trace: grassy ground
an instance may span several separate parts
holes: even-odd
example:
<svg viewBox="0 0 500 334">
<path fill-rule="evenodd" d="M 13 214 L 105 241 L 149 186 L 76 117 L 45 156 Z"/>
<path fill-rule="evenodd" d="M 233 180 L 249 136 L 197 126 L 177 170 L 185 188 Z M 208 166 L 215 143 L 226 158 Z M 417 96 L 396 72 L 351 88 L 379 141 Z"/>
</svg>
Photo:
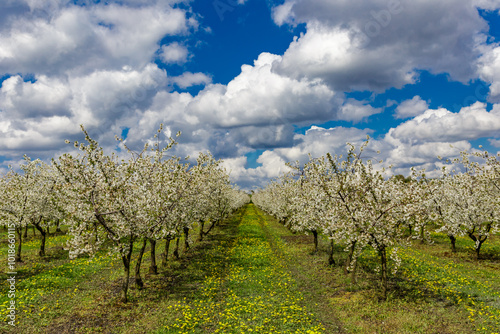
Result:
<svg viewBox="0 0 500 334">
<path fill-rule="evenodd" d="M 497 235 L 490 240 L 484 250 L 485 258 L 478 261 L 474 260 L 473 242 L 465 238 L 457 238 L 457 253 L 451 253 L 447 237 L 436 234 L 432 236 L 435 241 L 432 245 L 423 245 L 416 241 L 410 248 L 398 250 L 403 262 L 396 275 L 391 275 L 389 297 L 387 301 L 381 301 L 381 290 L 379 286 L 379 277 L 376 271 L 379 262 L 375 252 L 365 251 L 359 261 L 356 284 L 344 274 L 342 266 L 347 254 L 338 246 L 334 254 L 337 266 L 331 266 L 327 264 L 329 242 L 325 239 L 320 240 L 319 254 L 312 255 L 313 243 L 312 237 L 297 235 L 293 236 L 281 226 L 271 223 L 275 235 L 280 235 L 286 242 L 289 255 L 295 264 L 295 276 L 307 299 L 321 299 L 322 310 L 312 310 L 322 319 L 340 319 L 342 330 L 348 333 L 500 333 L 500 239 Z"/>
<path fill-rule="evenodd" d="M 365 252 L 360 260 L 356 284 L 343 274 L 342 264 L 347 254 L 339 246 L 335 252 L 336 266 L 327 265 L 328 240 L 321 239 L 318 254 L 312 254 L 312 237 L 293 234 L 254 206 L 248 205 L 235 213 L 217 228 L 202 242 L 195 242 L 196 233 L 191 234 L 191 250 L 181 252 L 180 260 L 170 258 L 168 268 L 161 268 L 158 275 L 149 275 L 149 248 L 145 255 L 142 270 L 145 286 L 141 291 L 132 284 L 127 305 L 119 302 L 122 267 L 120 261 L 104 252 L 93 258 L 68 259 L 67 252 L 60 248 L 68 237 L 64 235 L 53 235 L 47 240 L 48 256 L 40 260 L 37 254 L 39 241 L 35 238 L 23 246 L 24 263 L 18 266 L 16 301 L 19 305 L 17 325 L 14 329 L 5 322 L 0 325 L 0 333 L 252 333 L 497 333 L 500 326 L 500 241 L 498 237 L 488 240 L 484 247 L 485 260 L 475 261 L 471 243 L 465 237 L 457 240 L 457 253 L 450 253 L 448 239 L 439 234 L 433 235 L 434 245 L 422 245 L 416 242 L 412 248 L 399 250 L 403 262 L 397 274 L 391 275 L 389 301 L 381 301 L 378 277 L 375 271 L 377 261 L 375 253 Z M 0 316 L 5 317 L 8 297 L 3 292 L 0 296 Z M 7 292 L 6 274 L 1 274 L 0 289 Z M 0 253 L 7 254 L 7 246 L 4 241 L 0 246 Z M 164 243 L 159 243 L 157 255 L 163 251 Z M 6 239 L 5 233 L 0 233 L 1 241 Z"/>
<path fill-rule="evenodd" d="M 201 333 L 205 332 L 222 333 L 324 333 L 323 326 L 307 307 L 304 298 L 287 266 L 288 262 L 283 256 L 282 244 L 276 242 L 272 235 L 267 234 L 267 222 L 256 210 L 255 206 L 251 205 L 246 207 L 242 218 L 237 225 L 233 225 L 233 238 L 229 238 L 220 244 L 216 251 L 203 265 L 210 267 L 210 273 L 187 300 L 176 305 L 172 310 L 180 314 L 173 323 L 165 322 L 165 333 Z"/>
</svg>

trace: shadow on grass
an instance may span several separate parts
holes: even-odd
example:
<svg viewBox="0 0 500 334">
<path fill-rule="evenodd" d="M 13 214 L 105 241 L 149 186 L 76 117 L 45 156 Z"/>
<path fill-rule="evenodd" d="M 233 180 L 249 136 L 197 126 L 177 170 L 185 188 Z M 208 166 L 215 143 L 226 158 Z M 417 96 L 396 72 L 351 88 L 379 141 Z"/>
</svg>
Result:
<svg viewBox="0 0 500 334">
<path fill-rule="evenodd" d="M 120 276 L 94 292 L 97 298 L 91 309 L 87 307 L 77 308 L 70 313 L 61 315 L 56 323 L 47 328 L 45 333 L 55 333 L 62 334 L 91 332 L 92 333 L 143 333 L 148 332 L 140 324 L 144 317 L 144 312 L 161 312 L 161 305 L 166 299 L 180 301 L 194 298 L 205 277 L 211 274 L 214 267 L 223 268 L 228 265 L 225 261 L 224 252 L 218 252 L 217 247 L 229 247 L 238 234 L 237 225 L 243 213 L 241 209 L 224 221 L 200 242 L 193 243 L 190 249 L 182 254 L 178 261 L 170 257 L 166 268 L 159 267 L 159 273 L 156 275 L 143 272 L 149 267 L 150 258 L 144 258 L 142 267 L 143 273 L 144 288 L 138 289 L 135 285 L 135 279 L 133 273 L 136 258 L 134 258 L 131 267 L 131 277 L 129 283 L 129 302 L 125 304 L 119 301 L 123 279 Z M 152 332 L 163 319 L 157 317 L 155 325 L 150 323 Z M 129 327 L 124 329 L 124 323 Z"/>
</svg>

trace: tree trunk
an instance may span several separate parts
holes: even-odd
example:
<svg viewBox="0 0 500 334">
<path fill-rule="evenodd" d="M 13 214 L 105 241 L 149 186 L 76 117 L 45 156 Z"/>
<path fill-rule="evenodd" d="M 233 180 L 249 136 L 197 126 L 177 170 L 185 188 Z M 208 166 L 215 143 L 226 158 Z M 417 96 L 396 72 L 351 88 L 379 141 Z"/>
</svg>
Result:
<svg viewBox="0 0 500 334">
<path fill-rule="evenodd" d="M 214 220 L 211 224 L 209 228 L 205 233 L 204 231 L 204 235 L 208 235 L 208 234 L 216 224 L 217 223 L 217 219 L 215 220 Z"/>
<path fill-rule="evenodd" d="M 334 265 L 336 264 L 334 258 L 333 259 L 334 249 L 334 241 L 333 238 L 330 242 L 330 252 L 328 261 L 329 265 Z"/>
<path fill-rule="evenodd" d="M 189 242 L 189 230 L 191 230 L 187 227 L 184 227 L 183 230 L 185 238 L 184 242 L 185 246 L 185 251 L 189 250 L 190 247 Z"/>
<path fill-rule="evenodd" d="M 45 252 L 46 239 L 46 235 L 47 233 L 42 229 L 44 228 L 40 228 L 39 230 L 41 234 L 41 243 L 40 247 L 39 256 L 41 256 L 41 257 L 46 255 Z"/>
<path fill-rule="evenodd" d="M 151 248 L 151 253 L 150 255 L 151 261 L 149 269 L 149 273 L 154 275 L 158 274 L 158 271 L 156 263 L 156 240 L 154 239 L 149 239 L 150 244 Z"/>
<path fill-rule="evenodd" d="M 448 236 L 450 240 L 451 244 L 451 251 L 454 253 L 456 253 L 456 240 L 455 236 L 454 236 L 450 234 Z"/>
<path fill-rule="evenodd" d="M 94 224 L 95 241 L 97 244 L 99 239 L 98 236 L 98 224 L 96 221 Z"/>
<path fill-rule="evenodd" d="M 475 250 L 476 252 L 476 260 L 479 260 L 480 258 L 480 250 L 483 242 L 480 241 Z"/>
<path fill-rule="evenodd" d="M 201 242 L 203 239 L 204 231 L 203 233 L 204 227 L 204 223 L 205 223 L 204 221 L 200 221 L 200 229 L 199 233 L 198 240 L 199 241 Z"/>
<path fill-rule="evenodd" d="M 387 300 L 387 288 L 388 290 L 387 281 L 387 264 L 386 247 L 384 246 L 379 246 L 379 252 L 381 263 L 381 279 L 383 296 L 383 300 Z"/>
<path fill-rule="evenodd" d="M 313 253 L 316 254 L 318 250 L 318 234 L 317 230 L 313 230 L 312 232 L 314 239 L 314 249 Z"/>
<path fill-rule="evenodd" d="M 357 278 L 356 274 L 357 268 L 357 259 L 356 259 L 353 266 L 351 273 L 351 280 L 352 284 L 356 284 L 357 282 Z"/>
<path fill-rule="evenodd" d="M 169 249 L 171 240 L 170 238 L 166 238 L 166 242 L 164 251 L 162 255 L 162 267 L 165 268 L 167 267 L 168 257 Z"/>
<path fill-rule="evenodd" d="M 145 250 L 147 243 L 147 238 L 143 238 L 143 243 L 140 249 L 140 250 L 136 264 L 135 271 L 135 283 L 137 287 L 137 288 L 142 289 L 144 285 L 143 282 L 140 271 L 141 267 L 142 260 Z"/>
<path fill-rule="evenodd" d="M 57 219 L 56 226 L 56 233 L 61 233 L 62 231 L 60 228 L 60 219 Z"/>
<path fill-rule="evenodd" d="M 469 237 L 476 243 L 475 248 L 476 256 L 476 260 L 479 260 L 480 258 L 480 251 L 482 244 L 486 241 L 487 237 L 488 236 L 481 236 L 477 237 L 471 233 L 468 233 Z"/>
<path fill-rule="evenodd" d="M 124 280 L 122 286 L 122 302 L 126 303 L 128 300 L 127 295 L 129 283 L 130 275 L 130 267 L 131 259 L 133 248 L 133 240 L 134 240 L 131 236 L 131 242 L 130 240 L 129 248 L 125 254 L 122 254 L 122 260 L 124 267 Z"/>
<path fill-rule="evenodd" d="M 24 235 L 25 240 L 28 236 L 28 225 L 25 226 Z"/>
<path fill-rule="evenodd" d="M 21 258 L 22 242 L 22 228 L 20 227 L 16 227 L 16 232 L 18 236 L 19 242 L 15 258 L 16 263 L 17 262 L 22 262 Z"/>
<path fill-rule="evenodd" d="M 176 242 L 176 243 L 173 253 L 174 256 L 177 260 L 180 259 L 179 251 L 180 237 L 177 237 Z"/>
<path fill-rule="evenodd" d="M 425 242 L 425 225 L 422 225 L 420 229 L 421 244 L 424 244 Z"/>
<path fill-rule="evenodd" d="M 38 222 L 33 222 L 33 227 L 34 225 L 39 232 L 40 232 L 41 236 L 41 242 L 40 246 L 39 255 L 41 257 L 45 256 L 45 249 L 47 230 L 46 232 L 40 224 L 42 220 L 42 218 L 41 216 Z"/>
<path fill-rule="evenodd" d="M 348 257 L 345 264 L 344 271 L 345 275 L 346 275 L 350 272 L 349 269 L 350 266 L 353 258 L 355 249 L 356 241 L 352 241 L 351 244 L 349 251 Z"/>
</svg>

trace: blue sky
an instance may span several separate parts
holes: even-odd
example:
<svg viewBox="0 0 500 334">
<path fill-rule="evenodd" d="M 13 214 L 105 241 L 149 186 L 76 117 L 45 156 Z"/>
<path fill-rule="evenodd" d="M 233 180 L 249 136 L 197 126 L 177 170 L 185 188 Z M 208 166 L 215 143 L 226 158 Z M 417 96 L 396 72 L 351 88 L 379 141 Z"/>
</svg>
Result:
<svg viewBox="0 0 500 334">
<path fill-rule="evenodd" d="M 0 170 L 19 162 L 23 154 L 47 160 L 69 150 L 64 139 L 81 139 L 80 123 L 109 151 L 116 149 L 115 135 L 126 135 L 127 145 L 138 148 L 153 135 L 161 122 L 165 124 L 167 135 L 182 131 L 175 155 L 195 157 L 199 151 L 209 151 L 224 160 L 234 182 L 247 189 L 261 185 L 285 170 L 287 161 L 307 161 L 309 156 L 344 152 L 346 142 L 359 143 L 371 135 L 371 151 L 380 151 L 381 166 L 393 165 L 393 173 L 407 173 L 409 167 L 416 166 L 432 172 L 442 165 L 437 156 L 453 158 L 462 150 L 475 150 L 481 145 L 490 152 L 499 152 L 500 145 L 500 0 L 375 0 L 371 1 L 295 0 L 203 0 L 187 1 L 165 0 L 15 0 L 5 0 L 0 5 Z"/>
</svg>

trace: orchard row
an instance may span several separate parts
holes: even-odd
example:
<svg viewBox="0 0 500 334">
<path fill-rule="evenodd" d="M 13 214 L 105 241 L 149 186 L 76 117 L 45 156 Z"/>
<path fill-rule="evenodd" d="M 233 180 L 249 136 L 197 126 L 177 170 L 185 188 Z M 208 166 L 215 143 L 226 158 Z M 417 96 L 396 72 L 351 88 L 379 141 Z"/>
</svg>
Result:
<svg viewBox="0 0 500 334">
<path fill-rule="evenodd" d="M 460 158 L 443 163 L 442 177 L 429 179 L 422 170 L 411 169 L 411 175 L 407 177 L 397 176 L 387 177 L 389 169 L 376 170 L 370 160 L 365 161 L 360 157 L 368 144 L 368 140 L 357 150 L 351 143 L 346 157 L 328 155 L 310 161 L 303 166 L 292 166 L 292 171 L 271 183 L 263 190 L 254 194 L 251 201 L 274 216 L 294 231 L 313 233 L 316 246 L 318 234 L 326 235 L 331 241 L 332 251 L 329 262 L 334 263 L 333 254 L 334 243 L 343 245 L 348 253 L 344 272 L 351 273 L 354 281 L 357 259 L 363 251 L 370 246 L 378 253 L 384 298 L 387 294 L 388 259 L 392 259 L 392 270 L 396 271 L 401 261 L 398 255 L 398 247 L 408 247 L 412 238 L 430 242 L 430 228 L 447 234 L 454 252 L 456 236 L 469 236 L 475 243 L 476 257 L 480 257 L 481 246 L 485 243 L 490 235 L 500 231 L 500 154 L 491 156 L 488 152 L 462 153 Z"/>
<path fill-rule="evenodd" d="M 45 240 L 50 227 L 68 224 L 68 232 L 71 237 L 66 245 L 72 259 L 82 254 L 94 255 L 104 247 L 119 255 L 123 263 L 124 275 L 121 300 L 126 301 L 134 242 L 142 241 L 135 270 L 137 284 L 141 286 L 140 267 L 147 241 L 151 244 L 152 270 L 157 271 L 155 250 L 157 241 L 165 240 L 167 252 L 169 243 L 174 240 L 178 243 L 181 236 L 187 237 L 194 223 L 201 225 L 199 236 L 200 241 L 215 226 L 229 214 L 249 201 L 249 196 L 231 186 L 228 173 L 222 168 L 220 160 L 216 160 L 209 154 L 200 153 L 196 163 L 192 165 L 178 158 L 165 154 L 177 143 L 172 137 L 163 148 L 159 137 L 162 131 L 162 126 L 155 136 L 156 142 L 146 144 L 140 153 L 127 148 L 125 141 L 118 139 L 123 149 L 120 157 L 116 153 L 106 154 L 98 142 L 92 139 L 82 126 L 85 137 L 85 143 L 74 142 L 75 154 L 65 153 L 48 164 L 26 157 L 18 172 L 11 168 L 0 180 L 0 224 L 17 231 L 15 260 L 21 262 L 23 231 L 27 225 L 33 225 L 41 234 L 40 256 L 45 256 Z M 164 262 L 169 254 L 163 254 Z"/>
</svg>

